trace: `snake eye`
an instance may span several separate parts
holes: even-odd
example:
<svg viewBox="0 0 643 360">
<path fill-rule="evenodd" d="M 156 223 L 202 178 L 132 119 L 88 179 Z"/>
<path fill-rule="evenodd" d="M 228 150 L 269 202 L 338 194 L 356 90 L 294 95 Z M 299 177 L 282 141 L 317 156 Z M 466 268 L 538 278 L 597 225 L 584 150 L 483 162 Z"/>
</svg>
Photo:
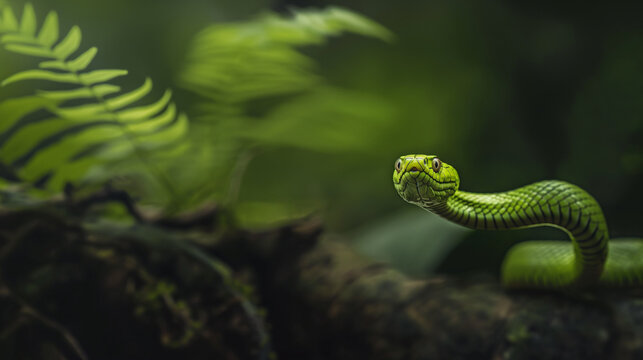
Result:
<svg viewBox="0 0 643 360">
<path fill-rule="evenodd" d="M 436 157 L 437 158 L 433 158 L 432 163 L 432 167 L 434 172 L 436 172 L 436 173 L 440 171 L 442 164 L 442 162 Z"/>
<path fill-rule="evenodd" d="M 395 162 L 395 168 L 398 173 L 401 171 L 402 167 L 402 161 L 403 160 L 399 159 Z"/>
</svg>

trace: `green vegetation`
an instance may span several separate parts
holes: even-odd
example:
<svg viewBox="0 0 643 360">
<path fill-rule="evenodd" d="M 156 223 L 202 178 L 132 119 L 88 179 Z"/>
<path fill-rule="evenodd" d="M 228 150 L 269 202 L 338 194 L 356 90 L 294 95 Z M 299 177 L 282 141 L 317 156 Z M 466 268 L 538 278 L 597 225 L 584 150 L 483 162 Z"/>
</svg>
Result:
<svg viewBox="0 0 643 360">
<path fill-rule="evenodd" d="M 596 199 L 604 213 L 610 238 L 641 236 L 640 207 L 643 197 L 643 32 L 640 25 L 643 2 L 533 3 L 509 1 L 207 0 L 157 1 L 0 0 L 0 308 L 3 318 L 0 357 L 32 359 L 321 358 L 397 358 L 514 356 L 579 357 L 639 353 L 642 336 L 635 321 L 642 305 L 625 293 L 599 292 L 589 298 L 548 293 L 511 293 L 498 287 L 500 266 L 509 247 L 536 239 L 566 240 L 565 233 L 553 227 L 510 231 L 474 231 L 404 203 L 391 183 L 395 160 L 402 154 L 434 154 L 457 167 L 463 192 L 482 193 L 506 191 L 542 180 L 557 179 L 579 185 Z M 630 248 L 620 246 L 611 255 L 636 258 Z M 524 252 L 525 262 L 538 259 Z"/>
<path fill-rule="evenodd" d="M 7 78 L 2 84 L 7 85 L 26 80 L 42 80 L 49 83 L 48 90 L 37 90 L 35 95 L 9 99 L 0 104 L 2 160 L 9 167 L 11 178 L 58 192 L 67 184 L 90 187 L 120 176 L 126 178 L 125 188 L 144 198 L 142 202 L 160 204 L 169 212 L 188 210 L 207 200 L 214 200 L 234 205 L 242 175 L 252 154 L 266 147 L 284 145 L 311 150 L 346 152 L 359 148 L 366 150 L 371 143 L 359 143 L 346 134 L 356 126 L 354 118 L 365 117 L 357 106 L 369 107 L 361 98 L 324 84 L 313 70 L 313 61 L 298 51 L 297 46 L 322 44 L 326 38 L 348 32 L 372 36 L 387 40 L 393 37 L 386 29 L 354 13 L 338 8 L 321 11 L 297 11 L 287 18 L 269 14 L 248 22 L 214 25 L 205 29 L 195 38 L 180 77 L 180 85 L 203 97 L 194 107 L 192 131 L 188 133 L 188 117 L 177 110 L 168 89 L 156 102 L 139 105 L 140 100 L 152 91 L 152 82 L 148 77 L 138 89 L 124 93 L 111 80 L 127 74 L 126 70 L 87 70 L 98 51 L 94 46 L 76 56 L 81 42 L 81 30 L 74 25 L 65 37 L 60 38 L 57 12 L 49 12 L 39 30 L 33 6 L 27 4 L 19 21 L 9 6 L 4 8 L 0 28 L 5 49 L 20 55 L 47 59 L 38 64 L 38 69 L 22 71 Z M 247 113 L 248 103 L 264 100 L 271 101 L 271 109 L 257 117 Z M 282 202 L 272 207 L 269 212 L 289 206 Z M 66 83 L 73 86 L 61 89 Z"/>
<path fill-rule="evenodd" d="M 523 239 L 564 237 L 548 230 L 511 234 L 473 233 L 439 223 L 433 224 L 445 242 L 426 244 L 426 223 L 405 221 L 421 211 L 407 208 L 396 195 L 390 180 L 393 162 L 401 153 L 433 153 L 458 166 L 467 191 L 484 192 L 506 190 L 544 179 L 562 179 L 577 184 L 599 199 L 613 236 L 637 234 L 637 212 L 627 205 L 642 197 L 639 185 L 642 173 L 640 105 L 643 49 L 636 20 L 627 16 L 638 12 L 629 8 L 589 6 L 586 12 L 565 12 L 563 8 L 536 14 L 530 7 L 498 1 L 457 5 L 448 2 L 414 3 L 306 2 L 301 10 L 260 0 L 239 2 L 190 0 L 185 4 L 120 1 L 86 3 L 57 0 L 24 6 L 18 1 L 2 2 L 0 68 L 0 182 L 2 188 L 20 186 L 43 199 L 53 196 L 69 182 L 78 191 L 92 191 L 107 183 L 131 193 L 138 203 L 153 211 L 171 214 L 197 209 L 205 203 L 219 203 L 233 211 L 242 226 L 263 226 L 313 213 L 322 215 L 331 234 L 349 235 L 368 254 L 404 265 L 415 273 L 435 268 L 448 254 L 471 265 L 470 253 L 488 251 L 488 263 L 471 266 L 494 269 L 510 243 Z M 371 241 L 376 227 L 379 234 L 376 247 Z M 450 248 L 464 238 L 466 247 Z M 597 164 L 610 164 L 608 169 L 597 171 Z M 447 266 L 464 268 L 451 260 Z"/>
</svg>

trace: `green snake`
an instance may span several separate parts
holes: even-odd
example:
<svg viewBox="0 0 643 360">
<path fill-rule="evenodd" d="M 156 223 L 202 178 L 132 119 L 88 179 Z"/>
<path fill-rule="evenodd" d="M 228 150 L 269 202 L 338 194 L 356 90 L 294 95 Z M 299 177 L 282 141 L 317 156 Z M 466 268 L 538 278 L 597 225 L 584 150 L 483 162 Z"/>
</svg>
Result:
<svg viewBox="0 0 643 360">
<path fill-rule="evenodd" d="M 492 193 L 472 193 L 459 190 L 460 180 L 456 169 L 432 155 L 406 155 L 399 158 L 394 165 L 393 179 L 396 190 L 403 199 L 458 224 L 475 229 L 493 230 L 516 229 L 538 226 L 553 226 L 563 230 L 569 235 L 572 245 L 559 241 L 533 241 L 520 243 L 511 248 L 505 258 L 502 269 L 502 281 L 507 288 L 584 288 L 597 286 L 612 287 L 633 287 L 643 285 L 643 240 L 610 241 L 606 222 L 598 202 L 589 194 L 578 186 L 563 181 L 551 180 L 538 182 L 506 192 Z"/>
</svg>

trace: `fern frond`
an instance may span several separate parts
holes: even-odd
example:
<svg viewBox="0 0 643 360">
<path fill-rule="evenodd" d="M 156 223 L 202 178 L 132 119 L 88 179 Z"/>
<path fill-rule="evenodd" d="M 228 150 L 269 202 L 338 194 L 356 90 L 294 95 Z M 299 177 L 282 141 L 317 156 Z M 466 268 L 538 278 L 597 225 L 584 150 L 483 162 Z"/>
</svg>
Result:
<svg viewBox="0 0 643 360">
<path fill-rule="evenodd" d="M 205 29 L 197 36 L 188 53 L 186 64 L 179 80 L 182 86 L 216 102 L 237 104 L 263 97 L 294 93 L 307 90 L 319 83 L 319 78 L 312 71 L 312 60 L 296 50 L 298 46 L 322 44 L 327 38 L 345 33 L 355 33 L 390 41 L 393 36 L 387 29 L 363 16 L 339 7 L 331 7 L 324 10 L 306 10 L 294 11 L 292 17 L 285 17 L 273 14 L 269 14 L 250 22 L 243 22 L 212 25 Z"/>
<path fill-rule="evenodd" d="M 388 30 L 361 15 L 341 8 L 332 8 L 295 11 L 292 16 L 269 14 L 247 21 L 210 25 L 198 34 L 188 49 L 185 63 L 177 79 L 181 86 L 203 97 L 194 110 L 201 116 L 192 125 L 198 130 L 191 133 L 191 161 L 202 164 L 197 171 L 178 165 L 186 188 L 191 187 L 196 195 L 186 196 L 188 202 L 208 196 L 215 197 L 231 206 L 236 202 L 243 172 L 253 154 L 262 149 L 283 146 L 315 151 L 327 152 L 334 147 L 346 153 L 352 152 L 358 147 L 366 147 L 369 139 L 376 139 L 366 133 L 379 119 L 391 113 L 383 100 L 337 89 L 325 83 L 315 71 L 315 62 L 298 48 L 305 46 L 322 44 L 329 38 L 346 33 L 356 33 L 388 41 L 393 37 Z M 292 209 L 292 202 L 280 208 Z M 274 188 L 266 193 L 276 193 L 280 189 Z M 360 140 L 355 140 L 355 133 L 360 133 Z M 268 188 L 269 184 L 262 184 L 261 188 Z M 273 199 L 281 204 L 282 200 Z"/>
<path fill-rule="evenodd" d="M 49 84 L 66 84 L 67 89 L 38 89 L 35 95 L 0 102 L 0 161 L 9 166 L 25 181 L 43 183 L 54 189 L 59 189 L 67 182 L 78 182 L 84 179 L 92 167 L 124 159 L 133 154 L 172 192 L 168 179 L 148 158 L 150 151 L 170 146 L 180 141 L 187 130 L 187 116 L 179 114 L 171 98 L 171 92 L 167 91 L 155 102 L 145 105 L 136 105 L 152 91 L 153 83 L 148 77 L 140 87 L 124 93 L 110 81 L 127 74 L 127 70 L 115 69 L 87 70 L 98 52 L 96 46 L 80 52 L 82 33 L 78 26 L 73 26 L 64 36 L 60 36 L 57 12 L 49 12 L 39 30 L 34 9 L 31 4 L 26 4 L 19 22 L 10 7 L 3 8 L 0 18 L 0 42 L 6 50 L 17 54 L 46 59 L 39 63 L 39 68 L 19 72 L 2 81 L 3 86 L 19 82 L 34 80 L 43 81 Z M 35 112 L 43 110 L 50 114 L 33 119 Z"/>
</svg>

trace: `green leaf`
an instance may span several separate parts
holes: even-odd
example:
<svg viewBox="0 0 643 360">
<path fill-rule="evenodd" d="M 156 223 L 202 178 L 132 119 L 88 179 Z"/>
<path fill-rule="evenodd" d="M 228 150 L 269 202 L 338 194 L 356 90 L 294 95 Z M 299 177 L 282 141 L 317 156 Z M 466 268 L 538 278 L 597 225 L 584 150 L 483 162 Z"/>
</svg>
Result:
<svg viewBox="0 0 643 360">
<path fill-rule="evenodd" d="M 54 47 L 53 51 L 60 60 L 65 60 L 73 53 L 79 48 L 81 41 L 82 36 L 80 28 L 77 26 L 73 26 L 69 32 L 63 40 Z"/>
<path fill-rule="evenodd" d="M 7 31 L 14 31 L 18 29 L 18 23 L 16 18 L 13 12 L 9 6 L 7 6 L 3 9 L 2 16 L 2 29 L 6 30 Z"/>
<path fill-rule="evenodd" d="M 78 180 L 83 180 L 88 174 L 90 169 L 97 167 L 101 163 L 100 159 L 88 156 L 77 160 L 73 160 L 70 162 L 64 164 L 58 168 L 52 177 L 47 183 L 47 186 L 54 189 L 61 189 L 69 182 L 78 182 Z M 100 179 L 104 181 L 108 179 Z"/>
<path fill-rule="evenodd" d="M 102 147 L 96 154 L 96 158 L 101 159 L 97 162 L 118 162 L 118 160 L 126 158 L 136 150 L 135 146 L 136 144 L 127 137 L 123 137 L 115 140 L 109 143 L 109 146 Z"/>
<path fill-rule="evenodd" d="M 79 79 L 75 74 L 67 73 L 57 73 L 49 71 L 43 70 L 27 70 L 22 72 L 15 74 L 4 80 L 1 84 L 3 86 L 20 81 L 27 80 L 46 80 L 55 82 L 70 83 L 79 83 Z"/>
<path fill-rule="evenodd" d="M 72 120 L 83 120 L 90 121 L 88 120 L 109 119 L 113 119 L 114 116 L 105 112 L 109 110 L 103 103 L 91 103 L 89 104 L 81 105 L 70 107 L 66 107 L 53 109 L 54 112 L 61 117 Z M 97 115 L 104 115 L 102 116 L 95 116 Z"/>
<path fill-rule="evenodd" d="M 34 111 L 53 105 L 55 102 L 50 100 L 34 96 L 23 97 L 10 99 L 0 102 L 0 135 L 8 129 L 16 124 L 21 118 Z M 0 153 L 1 155 L 4 151 L 0 142 Z"/>
<path fill-rule="evenodd" d="M 167 106 L 171 98 L 171 90 L 167 90 L 160 99 L 154 103 L 149 105 L 137 107 L 129 109 L 124 110 L 117 113 L 120 120 L 123 121 L 127 121 L 142 120 L 147 119 L 160 111 Z"/>
<path fill-rule="evenodd" d="M 127 70 L 113 69 L 107 70 L 95 70 L 87 73 L 79 74 L 82 83 L 87 85 L 91 85 L 111 80 L 117 77 L 127 75 L 128 71 Z"/>
<path fill-rule="evenodd" d="M 50 146 L 43 149 L 35 154 L 25 166 L 18 170 L 18 175 L 27 180 L 32 181 L 36 180 L 48 173 L 55 170 L 64 164 L 70 161 L 75 156 L 93 145 L 108 141 L 123 136 L 123 132 L 119 126 L 109 125 L 92 126 L 79 133 L 73 134 L 63 138 L 59 141 Z"/>
<path fill-rule="evenodd" d="M 275 108 L 264 121 L 255 124 L 251 127 L 242 130 L 239 136 L 265 144 L 293 147 L 320 152 L 335 152 L 360 151 L 367 152 L 378 145 L 379 138 L 378 134 L 385 131 L 386 126 L 394 115 L 394 110 L 384 101 L 376 97 L 354 92 L 328 88 L 324 88 L 300 97 L 293 101 L 284 104 Z"/>
<path fill-rule="evenodd" d="M 144 83 L 141 87 L 130 92 L 111 99 L 105 101 L 108 108 L 112 111 L 117 110 L 121 108 L 129 105 L 136 101 L 140 100 L 142 98 L 150 92 L 152 88 L 152 83 L 151 79 L 147 78 Z"/>
<path fill-rule="evenodd" d="M 169 124 L 175 119 L 176 115 L 176 107 L 174 104 L 170 104 L 164 112 L 154 118 L 144 121 L 127 125 L 127 131 L 139 135 L 144 135 L 153 133 L 159 130 L 164 126 Z"/>
<path fill-rule="evenodd" d="M 4 162 L 10 164 L 17 160 L 28 152 L 44 139 L 52 135 L 60 132 L 71 125 L 69 121 L 59 118 L 50 118 L 40 121 L 35 124 L 28 124 L 19 128 L 9 139 L 3 147 L 1 157 Z"/>
<path fill-rule="evenodd" d="M 58 17 L 56 12 L 52 11 L 48 13 L 38 36 L 38 42 L 50 48 L 58 39 L 59 34 L 58 31 Z"/>
<path fill-rule="evenodd" d="M 35 36 L 37 24 L 34 10 L 32 4 L 27 3 L 24 8 L 20 25 L 20 32 L 28 36 Z"/>
<path fill-rule="evenodd" d="M 339 30 L 348 31 L 367 36 L 373 36 L 385 41 L 392 41 L 394 37 L 392 33 L 387 29 L 373 21 L 359 14 L 339 7 L 332 7 L 327 10 L 327 14 L 330 25 Z"/>
<path fill-rule="evenodd" d="M 55 55 L 48 49 L 41 46 L 35 46 L 19 44 L 8 44 L 4 47 L 8 50 L 19 54 L 37 57 L 55 58 Z"/>
<path fill-rule="evenodd" d="M 128 93 L 106 100 L 95 103 L 88 104 L 70 107 L 58 108 L 53 111 L 62 117 L 70 119 L 83 119 L 88 120 L 111 119 L 116 119 L 117 115 L 115 111 L 140 99 L 149 93 L 152 87 L 151 79 L 147 79 L 142 86 Z M 103 91 L 110 91 L 114 89 L 108 84 L 102 84 L 108 86 L 100 88 L 98 84 L 94 89 L 100 89 Z M 102 96 L 98 92 L 90 90 L 91 95 Z"/>
<path fill-rule="evenodd" d="M 35 45 L 40 45 L 35 37 L 27 35 L 20 33 L 8 33 L 10 34 L 3 35 L 1 41 L 1 42 L 6 44 L 11 43 L 21 43 Z"/>
<path fill-rule="evenodd" d="M 67 71 L 77 72 L 83 70 L 90 64 L 97 52 L 97 47 L 92 47 L 79 56 L 73 60 L 67 61 L 58 60 L 41 62 L 39 65 L 40 68 L 54 69 L 58 70 Z M 51 56 L 56 58 L 56 55 Z"/>
<path fill-rule="evenodd" d="M 76 58 L 67 62 L 67 66 L 70 71 L 80 71 L 85 69 L 91 62 L 94 58 L 98 51 L 96 47 L 92 47 L 86 51 L 82 54 Z"/>
<path fill-rule="evenodd" d="M 37 95 L 54 100 L 63 100 L 61 101 L 69 100 L 87 98 L 92 98 L 96 96 L 103 97 L 120 91 L 120 87 L 109 84 L 101 84 L 91 87 L 84 87 L 71 90 L 45 91 L 38 90 Z"/>
<path fill-rule="evenodd" d="M 146 149 L 149 150 L 159 147 L 165 146 L 182 138 L 187 133 L 188 127 L 188 117 L 184 114 L 180 114 L 170 126 L 168 126 L 161 130 L 148 134 L 142 135 L 137 137 L 137 141 L 139 141 L 141 146 Z"/>
<path fill-rule="evenodd" d="M 63 61 L 57 60 L 53 60 L 51 61 L 44 61 L 39 63 L 38 67 L 42 69 L 52 69 L 56 70 L 67 71 L 67 63 Z"/>
</svg>

